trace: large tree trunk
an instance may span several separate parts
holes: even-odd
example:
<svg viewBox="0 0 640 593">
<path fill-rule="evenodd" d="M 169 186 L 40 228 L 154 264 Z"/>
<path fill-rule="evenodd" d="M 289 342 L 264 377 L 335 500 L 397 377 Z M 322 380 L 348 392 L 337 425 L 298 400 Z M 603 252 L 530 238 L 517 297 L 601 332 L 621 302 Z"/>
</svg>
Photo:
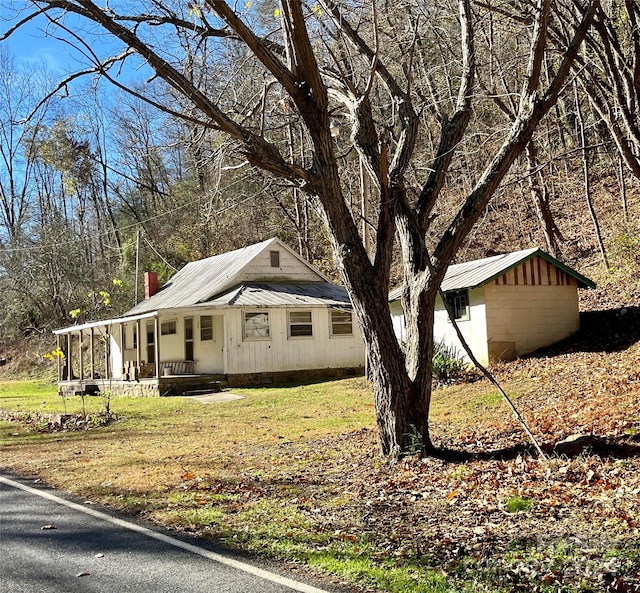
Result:
<svg viewBox="0 0 640 593">
<path fill-rule="evenodd" d="M 352 300 L 366 343 L 368 361 L 374 388 L 376 416 L 381 454 L 397 458 L 408 454 L 427 453 L 433 450 L 428 424 L 431 396 L 431 359 L 433 347 L 433 306 L 422 299 L 418 307 L 406 306 L 405 317 L 410 338 L 407 347 L 407 358 L 421 362 L 412 365 L 405 356 L 394 332 L 385 289 L 372 289 L 364 293 L 364 297 L 360 300 L 356 291 L 352 291 Z M 413 367 L 416 371 L 411 377 L 407 367 Z"/>
</svg>

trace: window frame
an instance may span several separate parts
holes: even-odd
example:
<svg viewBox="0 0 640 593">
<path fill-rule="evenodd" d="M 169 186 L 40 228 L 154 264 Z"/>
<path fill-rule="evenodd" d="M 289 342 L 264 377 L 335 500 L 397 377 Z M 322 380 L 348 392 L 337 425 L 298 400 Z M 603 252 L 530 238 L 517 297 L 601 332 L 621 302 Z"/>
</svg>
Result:
<svg viewBox="0 0 640 593">
<path fill-rule="evenodd" d="M 280 268 L 280 252 L 277 250 L 272 250 L 268 253 L 270 253 L 270 267 L 273 268 Z"/>
<path fill-rule="evenodd" d="M 314 337 L 313 330 L 313 313 L 311 309 L 296 310 L 288 310 L 287 313 L 288 339 L 308 339 Z M 292 315 L 303 315 L 301 314 L 308 315 L 308 321 L 302 320 L 292 321 Z M 293 329 L 294 327 L 301 328 L 308 328 L 310 333 L 294 333 Z"/>
<path fill-rule="evenodd" d="M 270 311 L 266 310 L 247 310 L 242 312 L 242 331 L 243 341 L 271 341 L 270 322 Z M 262 329 L 266 328 L 266 335 L 248 335 L 246 331 L 252 327 L 247 322 L 248 315 L 254 317 L 259 315 L 266 315 L 266 324 L 261 325 Z"/>
<path fill-rule="evenodd" d="M 213 331 L 213 315 L 199 315 L 199 321 L 200 341 L 202 342 L 214 340 Z M 208 327 L 203 324 L 204 319 L 209 319 L 209 325 Z M 205 330 L 208 330 L 209 337 L 205 337 Z"/>
<path fill-rule="evenodd" d="M 446 301 L 445 305 L 445 309 L 447 309 L 447 317 L 449 322 L 451 322 L 451 317 L 448 310 L 450 307 L 454 319 L 456 322 L 463 321 L 470 321 L 470 306 L 469 289 L 462 289 L 445 292 L 444 297 Z M 467 303 L 464 306 L 464 314 L 458 315 L 461 308 L 455 301 L 463 296 Z"/>
<path fill-rule="evenodd" d="M 353 312 L 349 310 L 333 308 L 329 312 L 329 323 L 330 337 L 335 337 L 339 338 L 344 337 L 352 337 L 354 333 L 353 330 Z M 350 331 L 348 332 L 335 332 L 334 328 L 347 325 L 349 323 Z M 350 320 L 334 320 L 334 314 L 339 315 L 348 315 Z"/>
<path fill-rule="evenodd" d="M 163 336 L 177 335 L 177 320 L 168 320 L 160 323 L 160 335 Z M 170 328 L 165 332 L 165 327 Z"/>
</svg>

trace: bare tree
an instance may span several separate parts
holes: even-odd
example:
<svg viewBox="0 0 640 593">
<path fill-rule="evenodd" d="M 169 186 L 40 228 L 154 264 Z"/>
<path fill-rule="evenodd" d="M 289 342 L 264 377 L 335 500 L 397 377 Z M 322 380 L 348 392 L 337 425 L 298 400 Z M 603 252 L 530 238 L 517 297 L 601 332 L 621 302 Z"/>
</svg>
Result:
<svg viewBox="0 0 640 593">
<path fill-rule="evenodd" d="M 597 8 L 593 29 L 586 39 L 586 50 L 580 52 L 574 65 L 582 90 L 586 93 L 599 116 L 606 125 L 624 163 L 636 178 L 640 178 L 640 5 L 634 0 L 623 0 L 619 2 L 608 2 Z M 566 31 L 554 30 L 554 35 L 559 39 L 567 40 Z"/>
<path fill-rule="evenodd" d="M 34 130 L 38 127 L 46 114 L 46 109 L 41 109 L 37 116 L 27 121 L 35 105 L 38 86 L 44 90 L 44 72 L 40 69 L 27 70 L 17 64 L 7 48 L 3 46 L 0 50 L 0 242 L 10 248 L 19 246 L 18 242 L 29 219 L 32 196 L 30 190 L 30 180 L 35 158 L 29 142 Z"/>
<path fill-rule="evenodd" d="M 477 31 L 488 17 L 510 19 L 488 5 L 472 10 L 471 0 L 442 0 L 434 3 L 402 2 L 384 10 L 375 0 L 324 0 L 308 7 L 299 0 L 283 0 L 274 6 L 273 20 L 221 0 L 188 3 L 154 2 L 132 13 L 133 3 L 111 3 L 103 9 L 89 0 L 40 0 L 21 16 L 23 23 L 40 16 L 49 20 L 78 44 L 84 42 L 73 31 L 79 21 L 90 21 L 124 45 L 120 55 L 100 58 L 83 47 L 95 63 L 87 69 L 119 85 L 115 68 L 138 56 L 170 90 L 171 100 L 147 94 L 144 98 L 165 111 L 232 138 L 239 149 L 236 156 L 286 182 L 304 193 L 319 213 L 330 239 L 335 263 L 348 290 L 365 340 L 373 382 L 381 452 L 396 457 L 420 441 L 423 453 L 432 450 L 428 421 L 431 397 L 434 308 L 439 287 L 450 263 L 518 156 L 522 153 L 539 123 L 556 102 L 599 5 L 597 0 L 575 3 L 583 12 L 566 45 L 550 47 L 547 27 L 555 16 L 550 0 L 541 0 L 513 8 L 523 20 L 511 19 L 527 50 L 514 58 L 521 73 L 514 121 L 505 129 L 491 131 L 492 141 L 483 144 L 484 161 L 464 193 L 459 193 L 456 209 L 435 234 L 431 224 L 459 162 L 460 152 L 479 146 L 471 123 L 474 110 L 486 110 L 491 102 L 476 86 Z M 371 182 L 370 197 L 375 203 L 375 251 L 367 253 L 349 194 L 343 160 L 355 150 Z M 403 299 L 408 336 L 406 358 L 396 340 L 387 303 L 393 248 L 398 238 L 404 281 Z M 219 79 L 199 79 L 185 69 L 185 43 L 204 66 L 217 66 Z M 304 129 L 305 158 L 291 150 L 282 131 L 294 116 Z M 236 95 L 235 85 L 245 66 L 261 76 L 252 76 L 253 94 Z M 331 133 L 334 118 L 350 129 L 337 140 Z M 417 148 L 432 145 L 431 154 L 416 168 Z M 546 83 L 541 74 L 544 61 L 554 62 L 554 74 Z M 287 106 L 286 112 L 266 108 L 282 100 Z"/>
</svg>

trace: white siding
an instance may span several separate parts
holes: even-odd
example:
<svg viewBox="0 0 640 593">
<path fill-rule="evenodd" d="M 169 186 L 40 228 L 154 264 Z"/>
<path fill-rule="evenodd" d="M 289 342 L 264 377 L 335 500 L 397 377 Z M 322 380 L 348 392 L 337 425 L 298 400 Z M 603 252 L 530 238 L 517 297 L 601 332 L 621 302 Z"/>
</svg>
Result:
<svg viewBox="0 0 640 593">
<path fill-rule="evenodd" d="M 313 337 L 288 338 L 288 317 L 286 308 L 268 308 L 270 320 L 270 339 L 243 340 L 242 313 L 261 309 L 243 309 L 228 310 L 227 363 L 226 373 L 233 374 L 331 368 L 361 367 L 364 363 L 364 345 L 354 320 L 354 334 L 350 336 L 329 337 L 329 308 L 312 308 Z"/>
<path fill-rule="evenodd" d="M 195 373 L 208 373 L 244 374 L 298 370 L 360 367 L 364 366 L 364 345 L 355 320 L 353 336 L 330 336 L 329 319 L 329 309 L 321 307 L 299 309 L 312 312 L 313 337 L 288 337 L 288 308 L 261 308 L 200 309 L 188 312 L 186 316 L 193 317 Z M 175 320 L 177 333 L 172 335 L 159 336 L 161 367 L 163 362 L 184 360 L 184 315 L 173 315 L 160 318 L 160 322 Z M 268 310 L 270 323 L 270 339 L 243 340 L 243 312 Z M 213 315 L 213 340 L 201 342 L 200 337 L 200 315 Z M 142 333 L 142 360 L 146 350 L 146 333 Z M 112 359 L 120 355 L 117 345 L 112 350 Z"/>
<path fill-rule="evenodd" d="M 395 334 L 400 343 L 406 342 L 406 329 L 401 299 L 399 299 L 390 303 L 390 309 L 392 318 L 392 322 Z"/>
<path fill-rule="evenodd" d="M 177 361 L 183 361 L 185 356 L 184 331 L 184 315 L 173 314 L 168 316 L 159 316 L 159 344 L 160 362 Z M 164 322 L 176 322 L 176 334 L 162 335 L 161 327 Z M 146 335 L 144 345 L 146 346 Z M 142 352 L 146 352 L 145 348 Z"/>
<path fill-rule="evenodd" d="M 238 283 L 263 280 L 290 280 L 294 282 L 315 281 L 324 280 L 305 263 L 296 257 L 286 249 L 276 244 L 270 248 L 266 249 L 252 260 L 237 277 Z M 271 251 L 279 251 L 280 266 L 277 268 L 271 267 Z"/>
<path fill-rule="evenodd" d="M 483 364 L 487 364 L 488 360 L 486 315 L 485 308 L 485 294 L 483 288 L 469 290 L 469 299 L 470 311 L 468 320 L 458 320 L 457 324 L 476 358 Z M 461 357 L 468 360 L 466 353 L 456 334 L 453 324 L 449 321 L 449 317 L 443 302 L 438 295 L 436 302 L 434 321 L 434 340 L 441 341 L 456 349 Z"/>
<path fill-rule="evenodd" d="M 477 358 L 485 365 L 488 361 L 487 338 L 485 315 L 484 294 L 483 288 L 469 290 L 470 314 L 468 320 L 457 322 L 462 333 Z M 442 341 L 456 350 L 462 358 L 468 360 L 466 353 L 458 338 L 442 301 L 438 295 L 436 305 L 434 317 L 434 340 Z M 390 303 L 393 326 L 396 335 L 400 342 L 406 341 L 406 327 L 400 299 Z"/>
<path fill-rule="evenodd" d="M 117 379 L 122 378 L 122 353 L 119 335 L 111 333 L 109 337 L 109 350 L 110 354 L 109 359 L 109 364 L 112 378 Z M 114 326 L 113 331 L 118 327 Z"/>
</svg>

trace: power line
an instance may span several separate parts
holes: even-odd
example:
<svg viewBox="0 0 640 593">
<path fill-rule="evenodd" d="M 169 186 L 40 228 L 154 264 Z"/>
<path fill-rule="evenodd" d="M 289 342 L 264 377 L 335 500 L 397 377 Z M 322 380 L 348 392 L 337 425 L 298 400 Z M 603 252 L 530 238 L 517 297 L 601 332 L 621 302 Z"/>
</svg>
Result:
<svg viewBox="0 0 640 593">
<path fill-rule="evenodd" d="M 83 235 L 67 241 L 63 241 L 52 244 L 37 245 L 26 247 L 0 248 L 0 253 L 8 253 L 33 252 L 51 249 L 54 246 L 62 246 L 74 244 L 80 239 L 106 237 L 115 233 L 114 229 L 100 233 L 88 235 Z M 174 208 L 155 215 L 144 218 L 135 223 L 118 227 L 119 232 L 137 228 L 142 224 L 163 218 L 174 214 L 187 208 L 197 205 L 205 200 L 207 196 L 202 196 Z M 257 195 L 252 195 L 242 200 L 213 211 L 210 215 L 216 216 L 224 213 L 257 197 Z M 228 185 L 225 189 L 233 186 L 242 182 L 250 176 L 248 174 Z"/>
</svg>

